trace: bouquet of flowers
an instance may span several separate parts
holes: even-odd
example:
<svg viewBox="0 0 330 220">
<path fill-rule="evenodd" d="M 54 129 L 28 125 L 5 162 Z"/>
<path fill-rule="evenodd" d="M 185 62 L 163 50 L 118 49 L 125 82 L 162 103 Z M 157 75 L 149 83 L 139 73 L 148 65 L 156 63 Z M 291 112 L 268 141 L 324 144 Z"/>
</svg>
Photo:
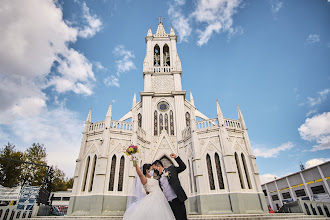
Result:
<svg viewBox="0 0 330 220">
<path fill-rule="evenodd" d="M 137 158 L 135 154 L 139 152 L 138 147 L 139 146 L 132 145 L 128 147 L 125 152 L 127 156 L 132 156 L 133 164 L 135 167 L 137 164 Z"/>
</svg>

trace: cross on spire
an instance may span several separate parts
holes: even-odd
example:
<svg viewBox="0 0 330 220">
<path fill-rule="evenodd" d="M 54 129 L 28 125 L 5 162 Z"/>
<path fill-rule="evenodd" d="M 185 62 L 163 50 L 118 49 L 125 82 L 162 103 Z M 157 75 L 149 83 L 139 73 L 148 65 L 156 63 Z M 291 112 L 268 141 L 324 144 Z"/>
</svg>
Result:
<svg viewBox="0 0 330 220">
<path fill-rule="evenodd" d="M 162 18 L 161 15 L 159 18 L 155 18 L 159 20 L 159 23 L 162 23 L 162 19 L 163 20 L 166 18 Z"/>
</svg>

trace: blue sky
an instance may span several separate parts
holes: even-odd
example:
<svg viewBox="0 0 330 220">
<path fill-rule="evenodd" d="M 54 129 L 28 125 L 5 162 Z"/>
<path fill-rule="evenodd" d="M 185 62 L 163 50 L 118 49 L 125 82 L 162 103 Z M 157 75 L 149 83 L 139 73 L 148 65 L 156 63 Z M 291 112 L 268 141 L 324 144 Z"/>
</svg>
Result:
<svg viewBox="0 0 330 220">
<path fill-rule="evenodd" d="M 49 163 L 59 166 L 70 177 L 73 173 L 81 142 L 83 123 L 91 106 L 93 122 L 104 120 L 110 102 L 113 101 L 113 119 L 118 120 L 130 110 L 134 92 L 138 93 L 143 90 L 142 66 L 146 50 L 145 37 L 150 26 L 155 34 L 158 22 L 156 18 L 160 16 L 166 18 L 163 22 L 167 33 L 172 25 L 178 37 L 177 46 L 183 69 L 182 79 L 183 89 L 193 93 L 196 107 L 209 118 L 216 118 L 216 99 L 218 99 L 225 117 L 237 119 L 236 103 L 240 106 L 247 126 L 252 146 L 263 181 L 298 171 L 300 162 L 312 166 L 330 159 L 330 61 L 330 3 L 325 0 L 258 0 L 250 1 L 228 0 L 192 1 L 178 0 L 174 1 L 90 0 L 83 1 L 43 0 L 25 1 L 5 0 L 0 7 L 0 78 L 3 82 L 0 86 L 0 145 L 5 145 L 8 141 L 15 144 L 18 150 L 24 150 L 34 142 L 44 143 L 47 149 Z"/>
</svg>

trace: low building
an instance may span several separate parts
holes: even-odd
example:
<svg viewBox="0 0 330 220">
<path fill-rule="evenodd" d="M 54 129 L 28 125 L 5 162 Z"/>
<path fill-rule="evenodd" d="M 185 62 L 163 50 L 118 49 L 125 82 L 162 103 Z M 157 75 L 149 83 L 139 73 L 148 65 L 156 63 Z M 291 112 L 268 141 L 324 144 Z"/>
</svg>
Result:
<svg viewBox="0 0 330 220">
<path fill-rule="evenodd" d="M 329 186 L 330 180 L 330 161 L 324 163 L 289 175 L 281 178 L 276 179 L 268 183 L 262 184 L 262 189 L 266 198 L 267 205 L 271 207 L 274 211 L 278 211 L 280 207 L 287 203 L 293 201 L 297 201 L 299 197 L 303 200 L 317 201 L 324 202 L 330 202 L 330 190 Z"/>
<path fill-rule="evenodd" d="M 69 191 L 63 191 L 53 192 L 51 196 L 52 205 L 58 208 L 60 212 L 64 213 L 65 215 L 67 212 L 67 211 L 69 204 L 70 197 L 72 194 L 72 189 L 67 190 Z"/>
</svg>

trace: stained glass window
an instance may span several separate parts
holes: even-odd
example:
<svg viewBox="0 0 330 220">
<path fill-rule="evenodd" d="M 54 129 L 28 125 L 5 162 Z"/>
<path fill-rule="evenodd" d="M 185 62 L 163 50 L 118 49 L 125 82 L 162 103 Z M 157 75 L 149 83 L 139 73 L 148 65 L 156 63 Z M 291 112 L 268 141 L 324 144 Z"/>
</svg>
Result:
<svg viewBox="0 0 330 220">
<path fill-rule="evenodd" d="M 116 156 L 115 154 L 112 158 L 111 166 L 110 175 L 109 186 L 108 190 L 111 191 L 115 190 L 114 189 L 115 172 L 116 168 Z"/>
<path fill-rule="evenodd" d="M 215 186 L 214 181 L 213 172 L 212 168 L 211 159 L 209 155 L 208 153 L 206 157 L 207 167 L 209 179 L 210 188 L 211 190 L 215 190 Z"/>
<path fill-rule="evenodd" d="M 122 191 L 123 189 L 123 184 L 124 174 L 124 170 L 125 160 L 123 155 L 120 160 L 119 174 L 118 187 L 118 191 Z"/>
</svg>

